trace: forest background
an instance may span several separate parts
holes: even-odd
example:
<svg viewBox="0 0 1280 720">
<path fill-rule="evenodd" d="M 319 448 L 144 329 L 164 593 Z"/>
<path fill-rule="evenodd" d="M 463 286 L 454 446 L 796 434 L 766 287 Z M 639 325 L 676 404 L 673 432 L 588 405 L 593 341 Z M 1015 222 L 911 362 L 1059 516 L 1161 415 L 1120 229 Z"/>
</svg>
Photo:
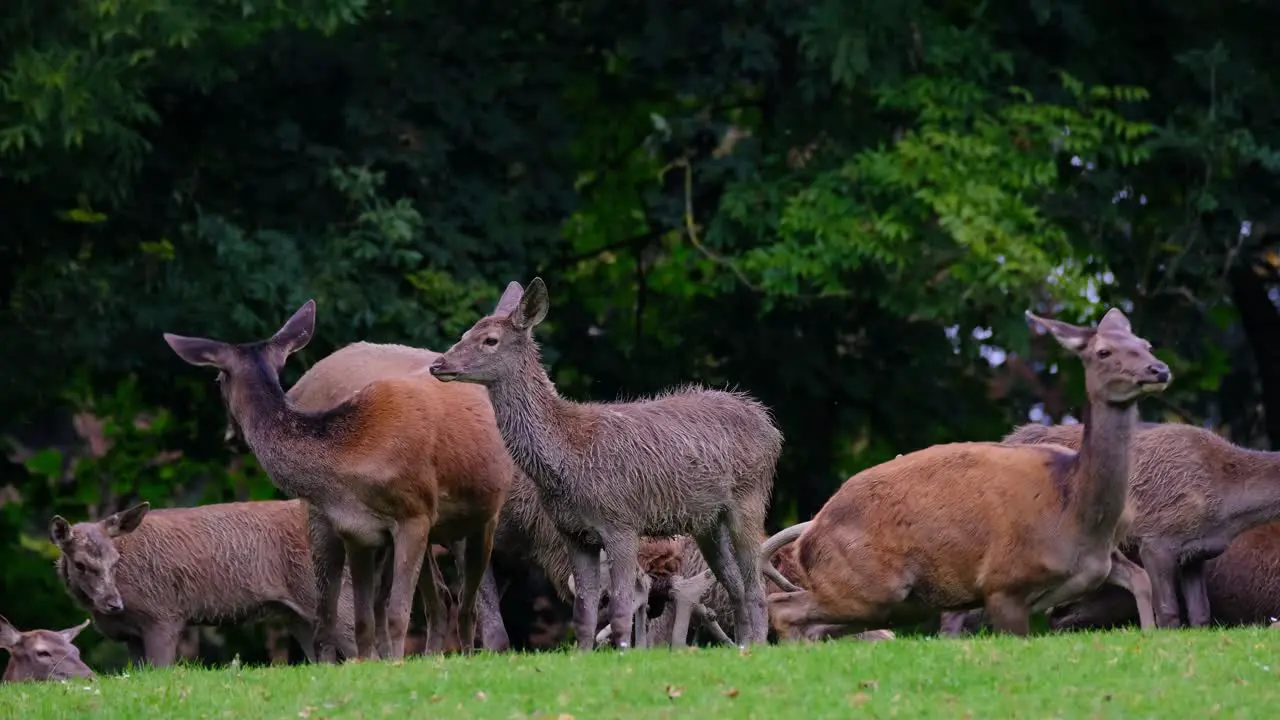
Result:
<svg viewBox="0 0 1280 720">
<path fill-rule="evenodd" d="M 83 619 L 55 578 L 46 526 L 55 512 L 78 522 L 148 499 L 156 508 L 279 496 L 249 456 L 223 446 L 224 415 L 211 374 L 187 367 L 160 340 L 164 330 L 245 342 L 267 336 L 307 297 L 319 302 L 318 338 L 286 366 L 286 385 L 324 354 L 357 339 L 445 349 L 494 302 L 506 281 L 545 278 L 552 310 L 538 337 L 561 393 L 578 400 L 635 397 L 690 380 L 751 391 L 774 410 L 786 437 L 769 528 L 811 516 L 848 475 L 901 453 L 952 440 L 996 440 L 1019 422 L 1068 420 L 1083 398 L 1079 364 L 1028 331 L 1023 310 L 1089 323 L 1119 305 L 1174 370 L 1174 385 L 1141 405 L 1145 419 L 1203 424 L 1253 448 L 1280 447 L 1279 100 L 1279 5 L 1253 0 L 1217 2 L 757 0 L 416 3 L 403 0 L 103 0 L 75 3 L 11 0 L 0 20 L 0 438 L 0 611 L 20 627 L 66 627 Z M 551 645 L 564 615 L 534 578 L 519 578 L 503 601 L 517 646 Z M 186 652 L 209 661 L 268 658 L 262 627 L 193 632 Z M 123 661 L 123 648 L 85 633 L 86 657 L 99 667 Z"/>
</svg>

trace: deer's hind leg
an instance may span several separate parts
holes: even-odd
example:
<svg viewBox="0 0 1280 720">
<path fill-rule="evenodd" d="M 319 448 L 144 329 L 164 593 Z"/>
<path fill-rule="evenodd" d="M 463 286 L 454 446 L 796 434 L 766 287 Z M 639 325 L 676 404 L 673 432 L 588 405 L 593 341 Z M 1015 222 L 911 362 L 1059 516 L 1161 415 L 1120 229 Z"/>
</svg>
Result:
<svg viewBox="0 0 1280 720">
<path fill-rule="evenodd" d="M 734 609 L 735 615 L 734 633 L 736 642 L 743 644 L 750 642 L 753 635 L 752 616 L 746 600 L 746 589 L 727 522 L 722 519 L 713 526 L 709 532 L 695 536 L 695 540 L 710 570 L 723 587 Z"/>
<path fill-rule="evenodd" d="M 477 615 L 478 597 L 487 572 L 492 583 L 492 575 L 488 572 L 497 522 L 496 518 L 485 524 L 480 531 L 468 536 L 463 544 L 463 556 L 457 556 L 461 562 L 462 586 L 459 595 L 458 618 L 458 635 L 462 653 L 470 653 L 475 648 L 475 631 Z"/>
<path fill-rule="evenodd" d="M 736 636 L 747 643 L 762 643 L 767 640 L 768 626 L 768 612 L 761 573 L 760 540 L 757 533 L 738 511 L 730 510 L 725 516 L 720 535 L 722 548 L 727 543 L 734 559 L 743 590 L 740 602 L 745 617 L 736 617 Z"/>
</svg>

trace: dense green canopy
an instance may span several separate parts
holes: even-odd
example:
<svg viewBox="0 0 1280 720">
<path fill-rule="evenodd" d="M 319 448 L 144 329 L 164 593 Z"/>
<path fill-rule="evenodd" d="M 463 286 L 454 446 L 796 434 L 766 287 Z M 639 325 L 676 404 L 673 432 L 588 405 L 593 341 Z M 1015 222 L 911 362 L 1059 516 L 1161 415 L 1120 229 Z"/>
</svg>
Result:
<svg viewBox="0 0 1280 720">
<path fill-rule="evenodd" d="M 1079 362 L 1028 334 L 1024 309 L 1090 323 L 1118 304 L 1175 370 L 1171 391 L 1144 403 L 1143 416 L 1207 424 L 1258 448 L 1280 443 L 1280 322 L 1276 255 L 1280 48 L 1271 37 L 1280 6 L 1261 2 L 1104 3 L 1097 0 L 965 3 L 912 0 L 714 0 L 677 4 L 623 2 L 421 3 L 402 0 L 115 0 L 66 4 L 11 0 L 0 19 L 0 197 L 5 221 L 0 240 L 0 392 L 8 463 L 0 467 L 0 611 L 21 627 L 65 627 L 81 619 L 49 569 L 48 517 L 88 518 L 145 498 L 157 506 L 271 497 L 276 491 L 251 461 L 222 447 L 223 414 L 210 374 L 187 367 L 160 341 L 163 330 L 243 341 L 267 336 L 307 297 L 319 302 L 319 337 L 286 368 L 286 383 L 331 350 L 359 338 L 444 349 L 494 302 L 506 281 L 545 278 L 552 311 L 539 336 L 561 392 L 577 399 L 635 396 L 687 381 L 742 387 L 774 408 L 786 437 L 771 522 L 808 518 L 849 474 L 899 453 L 954 439 L 994 439 L 1029 417 L 1061 419 L 1081 402 Z"/>
</svg>

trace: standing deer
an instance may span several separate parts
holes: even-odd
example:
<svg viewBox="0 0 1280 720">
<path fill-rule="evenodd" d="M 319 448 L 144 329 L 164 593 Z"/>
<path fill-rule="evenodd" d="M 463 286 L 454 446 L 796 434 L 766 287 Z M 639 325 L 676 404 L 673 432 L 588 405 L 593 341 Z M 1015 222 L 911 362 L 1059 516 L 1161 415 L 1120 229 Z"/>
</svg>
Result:
<svg viewBox="0 0 1280 720">
<path fill-rule="evenodd" d="M 440 356 L 437 352 L 403 345 L 356 342 L 339 349 L 311 367 L 286 393 L 286 398 L 296 410 L 303 412 L 322 412 L 334 407 L 374 381 L 392 378 L 422 377 L 421 370 Z M 486 563 L 477 599 L 483 648 L 503 651 L 510 646 L 498 607 L 499 598 L 491 567 Z M 438 402 L 460 403 L 459 412 L 475 412 L 492 417 L 492 410 L 486 394 L 477 387 L 447 386 L 428 378 L 428 387 L 439 391 Z M 465 453 L 473 458 L 508 454 L 494 424 L 492 431 L 476 436 L 468 447 L 448 448 L 449 453 Z M 501 552 L 504 547 L 503 525 L 510 523 L 510 506 L 517 501 L 517 494 L 512 491 L 503 507 L 495 535 L 494 552 Z M 445 626 L 442 622 L 430 626 L 426 646 L 428 653 L 443 650 Z M 230 442 L 240 436 L 239 428 L 230 420 L 225 439 Z M 465 568 L 465 551 L 454 548 L 453 556 L 459 567 Z M 497 469 L 518 474 L 513 465 L 498 463 Z M 442 578 L 437 578 L 438 592 L 449 592 Z M 433 528 L 432 539 L 439 542 L 438 528 Z M 475 624 L 474 620 L 460 620 L 460 625 Z M 321 557 L 316 563 L 322 568 L 327 561 Z M 513 481 L 493 478 L 495 484 Z M 522 475 L 513 482 L 529 482 Z M 536 503 L 532 494 L 526 493 L 528 497 Z"/>
<path fill-rule="evenodd" d="M 1160 627 L 1177 627 L 1182 625 L 1178 591 L 1180 585 L 1189 626 L 1203 626 L 1210 621 L 1210 606 L 1206 589 L 1205 562 L 1223 553 L 1239 534 L 1254 527 L 1280 519 L 1280 453 L 1240 448 L 1210 430 L 1178 423 L 1154 424 L 1140 426 L 1133 438 L 1130 492 L 1135 514 L 1123 546 L 1135 549 L 1151 581 L 1156 623 Z M 1016 429 L 1001 441 L 1006 444 L 1036 444 L 1049 443 L 1075 449 L 1080 447 L 1084 431 L 1077 425 L 1046 425 L 1031 423 Z"/>
<path fill-rule="evenodd" d="M 478 321 L 458 342 L 430 366 L 430 373 L 441 380 L 479 383 L 488 389 L 500 432 L 515 461 L 538 487 L 541 501 L 570 546 L 576 590 L 574 621 L 579 649 L 593 648 L 600 593 L 599 554 L 602 548 L 612 560 L 610 579 L 610 622 L 613 644 L 626 648 L 631 637 L 640 535 L 694 535 L 708 563 L 735 603 L 739 642 L 763 643 L 768 629 L 759 566 L 759 538 L 783 438 L 764 406 L 743 394 L 688 387 L 640 402 L 576 403 L 560 397 L 542 365 L 532 332 L 549 311 L 548 293 L 542 280 L 536 277 L 525 292 L 517 282 L 510 282 L 492 314 Z"/>
<path fill-rule="evenodd" d="M 442 387 L 429 377 L 383 379 L 371 383 L 325 412 L 304 412 L 292 406 L 280 385 L 278 376 L 288 356 L 304 347 L 315 333 L 315 303 L 309 299 L 274 336 L 264 341 L 240 345 L 166 333 L 163 338 L 186 363 L 216 367 L 223 400 L 237 428 L 277 488 L 311 505 L 312 550 L 325 566 L 318 569 L 318 653 L 325 661 L 332 657 L 337 598 L 344 563 L 349 563 L 353 591 L 357 656 L 374 658 L 376 634 L 378 656 L 401 656 L 415 584 L 423 596 L 430 624 L 448 622 L 448 611 L 435 583 L 440 574 L 427 547 L 433 526 L 442 539 L 466 539 L 465 578 L 459 614 L 459 634 L 468 649 L 474 637 L 475 597 L 490 556 L 497 517 L 511 479 L 511 458 L 504 454 L 473 454 L 478 439 L 496 431 L 492 414 L 481 400 L 484 391 Z M 375 632 L 375 606 L 386 614 L 387 631 Z M 426 561 L 429 572 L 419 573 Z"/>
<path fill-rule="evenodd" d="M 0 615 L 0 648 L 9 652 L 10 656 L 0 682 L 11 682 L 61 680 L 77 677 L 91 677 L 96 674 L 81 660 L 78 648 L 71 641 L 89 625 L 89 619 L 74 627 L 59 631 L 40 630 L 20 631 Z"/>
<path fill-rule="evenodd" d="M 98 630 L 109 639 L 125 642 L 135 662 L 161 667 L 174 662 L 181 632 L 190 624 L 221 624 L 250 620 L 266 614 L 283 616 L 308 659 L 314 659 L 316 583 L 308 557 L 306 512 L 299 500 L 212 504 L 194 507 L 151 510 L 145 502 L 97 521 L 71 524 L 56 514 L 50 521 L 50 538 L 60 551 L 55 569 L 75 603 L 89 610 Z M 344 584 L 338 615 L 337 649 L 349 657 L 354 655 L 350 584 Z"/>
<path fill-rule="evenodd" d="M 846 481 L 813 519 L 778 533 L 765 544 L 766 554 L 796 540 L 796 563 L 803 589 L 769 597 L 775 624 L 787 638 L 812 636 L 842 626 L 858 629 L 923 620 L 940 609 L 955 610 L 983 604 L 996 629 L 1024 636 L 1029 632 L 1029 614 L 1080 596 L 1105 581 L 1123 586 L 1146 604 L 1143 626 L 1150 627 L 1149 587 L 1143 570 L 1114 550 L 1124 531 L 1130 438 L 1137 419 L 1137 399 L 1163 390 L 1171 380 L 1169 368 L 1150 353 L 1150 343 L 1134 335 L 1127 317 L 1113 307 L 1094 330 L 1026 314 L 1029 322 L 1048 330 L 1062 346 L 1078 355 L 1084 364 L 1089 403 L 1085 424 L 1086 441 L 1078 453 L 1056 445 L 1014 446 L 978 442 L 937 445 L 899 457 L 863 471 Z"/>
</svg>

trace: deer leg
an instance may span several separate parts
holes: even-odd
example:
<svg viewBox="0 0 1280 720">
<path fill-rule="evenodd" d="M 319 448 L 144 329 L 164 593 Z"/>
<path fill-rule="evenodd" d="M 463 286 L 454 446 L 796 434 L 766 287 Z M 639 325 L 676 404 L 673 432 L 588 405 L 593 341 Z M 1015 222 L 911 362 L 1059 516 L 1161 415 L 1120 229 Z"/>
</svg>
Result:
<svg viewBox="0 0 1280 720">
<path fill-rule="evenodd" d="M 573 620 L 578 650 L 590 650 L 594 648 L 596 629 L 601 591 L 600 574 L 600 556 L 597 550 L 574 543 L 570 546 L 574 597 Z"/>
<path fill-rule="evenodd" d="M 677 579 L 672 582 L 671 595 L 674 607 L 675 620 L 673 626 L 671 643 L 673 647 L 683 647 L 687 645 L 690 621 L 696 605 L 716 581 L 709 569 L 690 577 Z"/>
<path fill-rule="evenodd" d="M 744 618 L 735 618 L 735 633 L 741 642 L 751 644 L 767 642 L 768 618 L 763 581 L 761 576 L 760 541 L 756 530 L 751 529 L 735 511 L 729 511 L 718 533 L 722 547 L 728 539 L 735 560 L 743 593 L 739 602 Z"/>
<path fill-rule="evenodd" d="M 353 592 L 353 605 L 355 621 L 355 636 L 358 659 L 376 659 L 374 608 L 377 578 L 375 565 L 376 557 L 375 548 L 347 542 L 346 551 L 350 570 Z"/>
<path fill-rule="evenodd" d="M 477 605 L 483 647 L 487 650 L 495 652 L 502 652 L 510 649 L 510 640 L 503 621 L 500 608 L 500 595 L 491 564 L 486 567 L 481 580 Z"/>
<path fill-rule="evenodd" d="M 339 622 L 339 602 L 342 590 L 343 570 L 346 560 L 346 548 L 341 539 L 333 529 L 327 518 L 312 505 L 308 504 L 308 531 L 316 591 L 316 605 L 314 614 L 315 634 L 315 653 L 319 662 L 332 663 L 336 661 L 336 650 L 340 642 L 344 649 L 344 655 L 350 657 L 352 643 L 344 637 L 340 639 Z"/>
<path fill-rule="evenodd" d="M 729 645 L 734 645 L 733 641 L 722 628 L 717 619 L 715 612 L 700 602 L 696 602 L 692 604 L 693 614 L 698 618 L 703 627 L 705 627 L 718 642 Z"/>
<path fill-rule="evenodd" d="M 735 610 L 735 636 L 739 645 L 750 640 L 752 618 L 746 602 L 746 592 L 740 568 L 737 562 L 727 523 L 722 520 L 706 535 L 696 536 L 695 540 L 707 563 L 708 567 L 724 588 Z"/>
<path fill-rule="evenodd" d="M 635 603 L 635 586 L 640 569 L 638 563 L 639 537 L 633 533 L 624 530 L 603 536 L 604 550 L 609 560 L 609 614 L 612 644 L 619 649 L 626 649 L 631 646 Z"/>
<path fill-rule="evenodd" d="M 646 572 L 640 570 L 635 579 L 635 598 L 632 603 L 635 608 L 633 612 L 633 624 L 636 648 L 649 648 L 650 640 L 648 630 L 648 598 L 652 584 L 652 580 Z"/>
<path fill-rule="evenodd" d="M 125 639 L 126 644 L 132 665 L 139 668 L 143 666 L 147 660 L 144 642 L 141 636 L 132 636 Z"/>
<path fill-rule="evenodd" d="M 460 568 L 463 578 L 462 587 L 459 596 L 458 618 L 459 640 L 462 652 L 469 653 L 474 649 L 477 608 L 477 599 L 485 574 L 489 570 L 494 534 L 497 523 L 496 518 L 491 520 L 478 532 L 470 535 L 466 538 L 462 564 Z"/>
<path fill-rule="evenodd" d="M 179 638 L 185 628 L 185 624 L 180 621 L 158 621 L 143 630 L 142 642 L 148 662 L 154 667 L 158 668 L 167 666 L 172 664 L 176 657 Z"/>
<path fill-rule="evenodd" d="M 395 575 L 392 559 L 394 552 L 394 541 L 392 545 L 384 545 L 375 552 L 375 572 L 378 579 L 375 594 L 374 606 L 375 646 L 379 656 L 384 659 L 397 658 L 403 656 L 403 641 L 397 646 L 390 633 L 388 611 Z"/>
<path fill-rule="evenodd" d="M 1142 567 L 1131 561 L 1119 551 L 1113 551 L 1112 556 L 1112 566 L 1105 583 L 1123 588 L 1132 594 L 1138 610 L 1140 626 L 1143 630 L 1153 630 L 1156 626 L 1153 609 L 1152 586 L 1147 573 Z"/>
<path fill-rule="evenodd" d="M 1205 561 L 1197 560 L 1184 564 L 1180 569 L 1180 577 L 1183 600 L 1186 607 L 1188 625 L 1192 627 L 1203 627 L 1210 623 L 1211 615 L 1205 580 Z"/>
<path fill-rule="evenodd" d="M 1177 563 L 1176 553 L 1164 543 L 1143 541 L 1139 549 L 1139 556 L 1143 567 L 1149 577 L 1153 602 L 1156 626 L 1160 628 L 1175 628 L 1181 626 L 1180 609 L 1176 591 Z"/>
<path fill-rule="evenodd" d="M 404 648 L 412 609 L 414 589 L 417 587 L 425 556 L 430 557 L 428 542 L 431 521 L 425 517 L 405 519 L 397 523 L 389 557 L 383 556 L 385 572 L 391 577 L 383 576 L 390 587 L 385 599 L 387 631 L 390 637 L 390 658 L 401 658 L 404 654 Z M 427 619 L 429 628 L 434 619 L 429 613 Z"/>
<path fill-rule="evenodd" d="M 987 596 L 985 602 L 985 610 L 995 630 L 1021 636 L 1029 635 L 1030 627 L 1030 608 L 1024 600 L 1005 593 L 994 593 Z"/>
<path fill-rule="evenodd" d="M 427 622 L 424 654 L 443 654 L 448 644 L 448 633 L 453 620 L 448 604 L 451 598 L 451 591 L 435 558 L 434 554 L 428 545 L 417 582 L 422 606 Z"/>
</svg>

